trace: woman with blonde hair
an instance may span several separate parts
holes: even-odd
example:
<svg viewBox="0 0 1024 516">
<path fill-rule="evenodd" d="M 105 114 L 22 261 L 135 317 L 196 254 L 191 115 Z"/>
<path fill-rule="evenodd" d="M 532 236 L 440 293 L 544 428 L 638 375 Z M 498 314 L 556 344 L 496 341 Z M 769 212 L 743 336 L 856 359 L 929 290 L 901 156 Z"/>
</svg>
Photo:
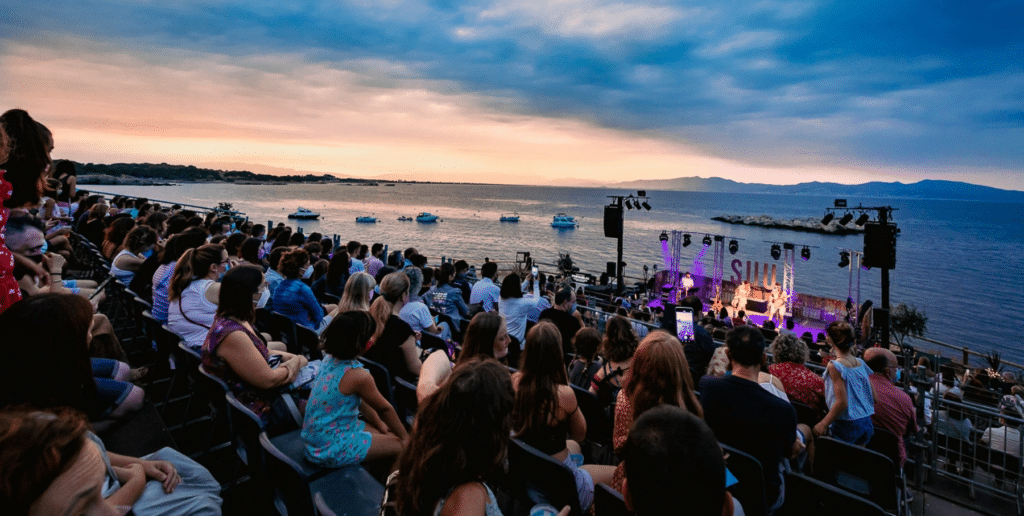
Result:
<svg viewBox="0 0 1024 516">
<path fill-rule="evenodd" d="M 419 357 L 420 352 L 416 344 L 417 337 L 410 325 L 400 318 L 400 311 L 408 300 L 409 278 L 404 274 L 396 272 L 383 277 L 380 287 L 380 295 L 372 304 L 369 311 L 377 326 L 364 357 L 380 364 L 387 368 L 391 374 L 415 383 L 420 373 L 421 365 Z"/>
<path fill-rule="evenodd" d="M 647 411 L 661 405 L 677 406 L 703 419 L 703 410 L 695 393 L 688 363 L 678 340 L 668 332 L 659 330 L 649 333 L 640 344 L 633 357 L 630 373 L 618 395 L 615 411 L 613 445 L 617 453 L 622 453 L 634 421 Z M 624 492 L 624 470 L 621 463 L 616 469 L 612 486 L 620 492 Z"/>
<path fill-rule="evenodd" d="M 350 276 L 345 284 L 343 295 L 338 306 L 341 313 L 352 311 L 369 311 L 370 307 L 370 301 L 376 282 L 373 277 L 363 271 Z"/>
</svg>

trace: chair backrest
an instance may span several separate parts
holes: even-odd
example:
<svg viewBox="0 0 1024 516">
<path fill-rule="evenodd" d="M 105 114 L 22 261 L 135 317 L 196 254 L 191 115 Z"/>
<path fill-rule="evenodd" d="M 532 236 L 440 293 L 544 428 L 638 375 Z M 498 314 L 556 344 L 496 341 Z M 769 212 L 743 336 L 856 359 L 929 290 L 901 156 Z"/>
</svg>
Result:
<svg viewBox="0 0 1024 516">
<path fill-rule="evenodd" d="M 309 486 L 310 482 L 330 471 L 315 466 L 303 459 L 304 443 L 300 435 L 301 430 L 295 430 L 272 439 L 264 432 L 259 433 L 259 442 L 263 449 L 268 474 L 289 515 L 297 514 L 302 515 L 312 514 L 314 510 L 311 492 Z"/>
<path fill-rule="evenodd" d="M 318 301 L 325 304 L 334 304 L 336 305 L 340 303 L 340 297 L 324 292 L 317 296 Z"/>
<path fill-rule="evenodd" d="M 865 448 L 827 437 L 819 437 L 815 441 L 814 477 L 826 483 L 846 490 L 864 498 L 880 506 L 887 511 L 897 509 L 898 501 L 895 478 L 895 467 L 892 461 L 883 455 Z"/>
<path fill-rule="evenodd" d="M 269 474 L 267 470 L 264 450 L 259 439 L 260 434 L 263 430 L 262 423 L 259 417 L 243 404 L 229 391 L 225 395 L 229 416 L 230 429 L 239 459 L 246 464 L 249 476 L 256 487 L 257 496 L 265 497 L 265 503 L 271 502 Z"/>
<path fill-rule="evenodd" d="M 377 389 L 386 400 L 393 406 L 397 408 L 394 395 L 394 389 L 392 383 L 391 373 L 382 365 L 376 362 L 363 357 L 359 357 L 360 361 L 371 374 L 374 379 Z"/>
<path fill-rule="evenodd" d="M 785 478 L 786 494 L 783 506 L 776 512 L 776 516 L 801 516 L 807 514 L 827 514 L 831 516 L 882 516 L 886 514 L 880 506 L 844 490 L 806 476 L 801 474 L 793 473 L 786 473 Z"/>
<path fill-rule="evenodd" d="M 813 428 L 825 416 L 824 412 L 804 404 L 791 400 L 791 403 L 797 414 L 798 422 L 805 424 Z"/>
<path fill-rule="evenodd" d="M 271 335 L 272 340 L 280 340 L 280 337 L 275 326 L 272 312 L 268 309 L 264 308 L 257 308 L 255 311 L 255 326 L 257 331 L 269 334 Z"/>
<path fill-rule="evenodd" d="M 314 330 L 300 325 L 294 325 L 295 332 L 297 339 L 297 346 L 302 353 L 307 355 L 314 360 L 322 359 L 323 355 L 320 346 L 320 338 Z"/>
<path fill-rule="evenodd" d="M 728 489 L 737 500 L 742 504 L 745 514 L 752 516 L 763 516 L 767 513 L 763 471 L 762 466 L 758 460 L 752 456 L 732 447 L 722 444 L 722 448 L 729 455 L 726 461 L 728 470 L 736 477 L 738 482 Z"/>
<path fill-rule="evenodd" d="M 902 438 L 883 428 L 875 427 L 873 435 L 871 439 L 865 447 L 870 450 L 883 455 L 890 459 L 896 466 L 900 465 L 899 443 Z M 898 466 L 896 471 L 899 472 Z"/>
<path fill-rule="evenodd" d="M 278 312 L 272 312 L 272 318 L 275 329 L 281 341 L 286 345 L 288 352 L 295 354 L 300 354 L 297 334 L 295 329 L 296 325 L 290 318 Z"/>
<path fill-rule="evenodd" d="M 197 379 L 200 388 L 206 396 L 212 410 L 221 413 L 227 413 L 227 403 L 224 395 L 229 392 L 229 388 L 223 380 L 206 371 L 202 365 L 199 365 Z"/>
<path fill-rule="evenodd" d="M 611 445 L 614 422 L 609 416 L 607 412 L 598 399 L 596 395 L 575 385 L 571 385 L 579 407 L 587 423 L 586 440 L 602 445 Z"/>
<path fill-rule="evenodd" d="M 314 503 L 318 516 L 336 516 L 336 513 L 330 508 L 325 500 L 322 492 L 318 491 L 319 492 L 314 493 Z"/>
<path fill-rule="evenodd" d="M 541 503 L 546 503 L 558 508 L 570 506 L 570 516 L 582 516 L 583 512 L 580 505 L 574 474 L 567 466 L 517 439 L 513 439 L 509 446 L 509 472 L 515 494 L 520 500 L 524 500 L 528 506 Z"/>
<path fill-rule="evenodd" d="M 421 349 L 426 350 L 432 350 L 436 349 L 447 350 L 447 343 L 439 337 L 425 332 L 421 332 Z"/>
<path fill-rule="evenodd" d="M 628 510 L 624 500 L 623 495 L 603 483 L 595 485 L 594 508 L 594 516 L 629 516 L 633 514 Z"/>
<path fill-rule="evenodd" d="M 398 415 L 408 429 L 411 429 L 416 417 L 418 410 L 418 400 L 416 392 L 416 386 L 405 380 L 399 377 L 394 377 L 394 398 Z"/>
</svg>

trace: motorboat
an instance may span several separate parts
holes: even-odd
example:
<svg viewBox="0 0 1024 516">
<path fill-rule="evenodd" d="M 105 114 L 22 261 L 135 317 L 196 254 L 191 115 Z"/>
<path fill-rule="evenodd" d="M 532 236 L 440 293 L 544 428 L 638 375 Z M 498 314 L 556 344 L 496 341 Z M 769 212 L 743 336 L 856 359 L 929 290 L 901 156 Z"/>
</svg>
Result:
<svg viewBox="0 0 1024 516">
<path fill-rule="evenodd" d="M 520 216 L 516 213 L 512 215 L 510 215 L 502 214 L 500 218 L 500 222 L 519 222 Z"/>
<path fill-rule="evenodd" d="M 288 217 L 289 219 L 312 220 L 318 219 L 320 215 L 319 213 L 310 210 L 302 207 L 299 207 L 296 212 L 289 214 Z"/>
<path fill-rule="evenodd" d="M 372 216 L 358 216 L 360 217 L 356 217 L 356 222 L 359 223 L 376 223 L 378 219 Z"/>
<path fill-rule="evenodd" d="M 554 216 L 550 227 L 556 228 L 573 229 L 578 227 L 579 223 L 571 216 L 569 216 L 564 213 L 559 213 Z"/>
<path fill-rule="evenodd" d="M 437 222 L 439 217 L 428 212 L 424 212 L 417 215 L 415 219 L 418 222 L 422 222 L 426 223 Z"/>
<path fill-rule="evenodd" d="M 401 221 L 411 221 L 416 220 L 412 217 L 406 216 L 401 216 L 396 220 Z"/>
</svg>

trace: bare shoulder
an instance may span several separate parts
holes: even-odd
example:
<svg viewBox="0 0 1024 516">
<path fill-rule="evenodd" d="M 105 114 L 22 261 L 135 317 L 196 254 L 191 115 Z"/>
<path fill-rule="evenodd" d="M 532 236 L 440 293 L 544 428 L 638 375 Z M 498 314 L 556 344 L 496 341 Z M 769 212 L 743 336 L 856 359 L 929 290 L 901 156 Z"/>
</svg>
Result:
<svg viewBox="0 0 1024 516">
<path fill-rule="evenodd" d="M 442 512 L 442 516 L 483 516 L 486 512 L 486 506 L 489 500 L 486 488 L 480 482 L 468 482 L 457 487 L 450 493 L 445 502 L 444 507 Z"/>
</svg>

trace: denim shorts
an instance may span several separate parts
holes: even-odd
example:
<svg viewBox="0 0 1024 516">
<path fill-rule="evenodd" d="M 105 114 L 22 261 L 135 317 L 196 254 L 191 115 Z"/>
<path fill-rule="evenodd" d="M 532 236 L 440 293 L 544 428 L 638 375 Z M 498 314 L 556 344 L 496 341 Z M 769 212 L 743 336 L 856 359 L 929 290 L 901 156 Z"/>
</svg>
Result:
<svg viewBox="0 0 1024 516">
<path fill-rule="evenodd" d="M 829 426 L 830 430 L 831 436 L 839 440 L 856 445 L 864 445 L 868 443 L 873 435 L 873 424 L 870 416 L 854 420 L 836 420 Z"/>
</svg>

